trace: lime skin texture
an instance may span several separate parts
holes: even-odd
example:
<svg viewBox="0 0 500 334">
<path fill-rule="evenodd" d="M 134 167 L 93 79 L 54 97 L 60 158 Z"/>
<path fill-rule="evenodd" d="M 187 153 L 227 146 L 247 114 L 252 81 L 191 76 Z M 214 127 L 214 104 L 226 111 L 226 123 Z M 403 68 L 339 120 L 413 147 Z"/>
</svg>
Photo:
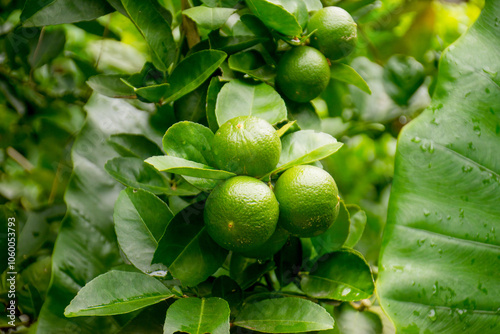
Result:
<svg viewBox="0 0 500 334">
<path fill-rule="evenodd" d="M 292 234 L 301 237 L 314 237 L 326 231 L 334 222 L 338 215 L 340 206 L 337 186 L 333 178 L 329 173 L 318 167 L 307 165 L 303 165 L 293 167 L 284 172 L 279 178 L 275 187 L 275 194 L 280 206 L 280 211 L 279 224 Z"/>
<path fill-rule="evenodd" d="M 216 187 L 208 197 L 205 205 L 204 216 L 205 225 L 210 236 L 221 246 L 226 249 L 237 252 L 243 252 L 250 251 L 264 244 L 275 232 L 279 216 L 279 205 L 273 192 L 264 182 L 249 176 L 236 176 L 225 181 Z"/>
<path fill-rule="evenodd" d="M 328 62 L 324 55 L 314 48 L 307 46 L 299 46 L 293 48 L 285 53 L 280 60 L 278 64 L 277 71 L 276 82 L 279 89 L 283 94 L 291 100 L 298 102 L 307 102 L 319 96 L 326 88 L 330 80 L 330 67 Z"/>
<path fill-rule="evenodd" d="M 331 6 L 323 8 L 314 14 L 311 18 L 308 25 L 308 31 L 315 31 L 310 40 L 310 45 L 322 52 L 325 56 L 331 60 L 337 60 L 345 57 L 351 53 L 355 48 L 357 40 L 357 25 L 349 13 L 340 7 Z"/>
<path fill-rule="evenodd" d="M 281 150 L 281 141 L 274 127 L 265 120 L 251 116 L 239 116 L 228 121 L 221 126 L 216 133 L 212 142 L 215 163 L 218 168 L 234 173 L 238 175 L 262 176 L 273 170 L 279 161 Z"/>
</svg>

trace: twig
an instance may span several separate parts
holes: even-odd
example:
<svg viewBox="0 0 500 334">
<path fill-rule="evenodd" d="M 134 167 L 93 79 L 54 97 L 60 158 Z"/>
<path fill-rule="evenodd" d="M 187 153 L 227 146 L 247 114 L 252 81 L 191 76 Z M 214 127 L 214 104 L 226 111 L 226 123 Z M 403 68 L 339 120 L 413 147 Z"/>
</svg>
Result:
<svg viewBox="0 0 500 334">
<path fill-rule="evenodd" d="M 35 168 L 31 163 L 30 161 L 25 158 L 22 154 L 12 147 L 8 147 L 7 149 L 7 153 L 9 157 L 10 157 L 15 161 L 26 171 L 31 173 L 34 168 Z"/>
</svg>

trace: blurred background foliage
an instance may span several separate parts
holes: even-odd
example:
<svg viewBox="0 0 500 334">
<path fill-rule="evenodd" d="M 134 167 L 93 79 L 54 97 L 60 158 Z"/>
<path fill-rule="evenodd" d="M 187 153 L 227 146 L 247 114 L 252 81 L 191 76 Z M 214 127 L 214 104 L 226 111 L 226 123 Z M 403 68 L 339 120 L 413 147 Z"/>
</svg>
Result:
<svg viewBox="0 0 500 334">
<path fill-rule="evenodd" d="M 25 1 L 0 0 L 0 203 L 3 215 L 8 216 L 10 210 L 18 216 L 19 249 L 17 262 L 21 269 L 18 278 L 20 312 L 34 319 L 38 316 L 50 279 L 50 256 L 65 209 L 63 194 L 72 169 L 70 153 L 71 146 L 85 119 L 83 107 L 92 91 L 86 84 L 87 78 L 100 73 L 132 74 L 139 72 L 149 57 L 148 46 L 131 21 L 117 11 L 93 21 L 36 28 L 21 27 L 19 20 Z M 338 153 L 324 161 L 325 168 L 333 175 L 346 202 L 358 204 L 367 212 L 368 220 L 364 234 L 357 247 L 375 269 L 385 220 L 394 164 L 397 136 L 401 128 L 415 117 L 429 104 L 435 82 L 439 58 L 443 50 L 460 36 L 474 22 L 483 6 L 484 0 L 459 1 L 363 0 L 323 0 L 324 5 L 340 6 L 350 12 L 358 24 L 358 48 L 344 61 L 354 67 L 366 80 L 372 91 L 372 95 L 334 79 L 321 97 L 313 101 L 315 110 L 308 110 L 292 115 L 301 127 L 321 130 L 331 134 L 346 144 Z M 168 11 L 175 26 L 182 21 L 181 0 L 159 0 Z M 222 28 L 222 32 L 238 29 L 238 14 L 234 14 Z M 152 117 L 160 134 L 175 120 L 157 122 L 158 115 L 153 112 Z M 0 300 L 5 303 L 7 286 L 0 286 Z M 173 30 L 174 38 L 180 39 L 179 28 Z"/>
</svg>

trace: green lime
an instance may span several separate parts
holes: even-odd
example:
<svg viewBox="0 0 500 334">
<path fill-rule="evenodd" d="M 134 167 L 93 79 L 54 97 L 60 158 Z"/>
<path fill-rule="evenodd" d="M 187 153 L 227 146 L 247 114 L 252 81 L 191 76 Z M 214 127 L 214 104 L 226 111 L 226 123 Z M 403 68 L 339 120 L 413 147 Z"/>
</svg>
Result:
<svg viewBox="0 0 500 334">
<path fill-rule="evenodd" d="M 272 235 L 275 231 L 279 215 L 279 205 L 273 192 L 264 182 L 248 176 L 237 176 L 225 181 L 214 189 L 207 199 L 204 212 L 204 220 L 209 235 L 221 246 L 229 250 L 239 252 L 246 252 L 264 244 Z"/>
<path fill-rule="evenodd" d="M 218 168 L 235 173 L 240 175 L 263 176 L 275 168 L 279 160 L 281 152 L 281 141 L 274 127 L 265 120 L 251 116 L 241 116 L 232 119 L 223 124 L 215 134 L 212 144 L 215 162 Z"/>
<path fill-rule="evenodd" d="M 290 99 L 297 102 L 306 102 L 315 98 L 324 91 L 328 84 L 330 79 L 330 68 L 327 60 L 322 53 L 312 47 L 304 46 L 299 46 L 291 49 L 284 54 L 278 63 L 276 81 L 278 88 Z"/>
<path fill-rule="evenodd" d="M 308 31 L 315 31 L 310 40 L 310 45 L 321 51 L 325 56 L 331 60 L 336 60 L 347 56 L 354 50 L 357 40 L 357 26 L 350 14 L 342 8 L 333 6 L 323 8 L 314 14 L 311 18 L 308 25 Z"/>
<path fill-rule="evenodd" d="M 270 258 L 282 248 L 288 240 L 290 233 L 278 225 L 276 229 L 273 234 L 263 245 L 242 253 L 240 254 L 248 258 L 265 259 Z"/>
<path fill-rule="evenodd" d="M 280 206 L 280 213 L 279 222 L 281 226 L 294 235 L 301 237 L 311 237 L 316 236 L 324 232 L 333 224 L 337 217 L 339 212 L 339 203 L 338 190 L 335 181 L 329 173 L 318 167 L 307 165 L 302 165 L 293 167 L 283 173 L 279 178 L 275 187 L 275 194 Z"/>
</svg>

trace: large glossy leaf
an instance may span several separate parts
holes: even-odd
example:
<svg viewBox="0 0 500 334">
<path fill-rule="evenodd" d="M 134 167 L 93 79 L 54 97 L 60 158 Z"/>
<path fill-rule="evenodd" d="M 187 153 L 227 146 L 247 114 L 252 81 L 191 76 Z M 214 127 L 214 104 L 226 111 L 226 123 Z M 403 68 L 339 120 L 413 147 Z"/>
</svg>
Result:
<svg viewBox="0 0 500 334">
<path fill-rule="evenodd" d="M 251 84 L 238 80 L 234 80 L 223 86 L 218 96 L 215 113 L 219 126 L 223 124 L 234 117 L 250 115 L 261 118 L 272 124 L 277 123 L 286 119 L 287 113 L 285 103 L 279 94 L 270 86 L 264 83 L 256 84 Z"/>
<path fill-rule="evenodd" d="M 440 62 L 438 80 L 431 107 L 403 129 L 398 142 L 395 175 L 390 200 L 387 226 L 384 235 L 379 267 L 378 292 L 382 306 L 394 322 L 398 332 L 426 333 L 498 333 L 500 329 L 498 308 L 500 297 L 500 239 L 498 235 L 500 224 L 500 119 L 500 64 L 498 56 L 500 52 L 500 7 L 498 1 L 487 1 L 478 21 L 465 34 L 444 52 Z"/>
<path fill-rule="evenodd" d="M 144 37 L 150 47 L 152 54 L 152 59 L 155 66 L 162 71 L 167 71 L 174 60 L 177 47 L 173 37 L 170 25 L 162 15 L 160 6 L 156 0 L 145 0 L 141 1 L 129 0 L 122 0 L 122 4 L 130 18 Z"/>
<path fill-rule="evenodd" d="M 145 159 L 151 156 L 156 155 L 161 155 L 162 152 L 158 145 L 154 142 L 142 135 L 122 133 L 118 134 L 114 134 L 109 137 L 108 142 L 121 156 L 126 157 L 133 157 Z"/>
<path fill-rule="evenodd" d="M 113 8 L 105 1 L 97 0 L 27 0 L 20 18 L 24 26 L 35 26 L 56 25 L 66 23 L 70 23 L 82 21 L 89 21 L 112 12 Z"/>
<path fill-rule="evenodd" d="M 342 250 L 328 254 L 318 260 L 309 274 L 302 277 L 301 283 L 301 287 L 304 292 L 312 297 L 348 301 L 354 301 L 368 298 L 374 293 L 374 285 L 372 275 L 369 266 L 359 252 L 348 249 L 342 249 Z"/>
<path fill-rule="evenodd" d="M 235 325 L 257 331 L 269 333 L 296 333 L 312 331 L 325 330 L 333 328 L 334 321 L 330 314 L 321 306 L 305 299 L 288 297 L 290 298 L 284 298 L 268 299 L 251 304 L 247 304 L 241 311 L 234 322 Z"/>
<path fill-rule="evenodd" d="M 282 137 L 282 150 L 278 167 L 273 171 L 261 179 L 267 178 L 270 174 L 275 174 L 294 166 L 304 164 L 309 164 L 323 159 L 331 155 L 337 151 L 342 147 L 343 143 L 338 142 L 335 138 L 325 133 L 320 132 L 316 132 L 312 130 L 301 130 Z"/>
<path fill-rule="evenodd" d="M 156 279 L 145 274 L 133 272 L 113 270 L 97 277 L 82 288 L 68 306 L 65 311 L 65 316 L 69 317 L 86 316 L 99 316 L 120 314 L 134 311 L 159 302 L 173 296 L 172 292 L 160 282 Z"/>
<path fill-rule="evenodd" d="M 248 6 L 257 17 L 267 26 L 285 35 L 296 36 L 300 36 L 302 32 L 302 28 L 296 18 L 281 5 L 278 1 L 262 0 L 247 0 L 246 2 Z"/>
<path fill-rule="evenodd" d="M 113 180 L 104 170 L 104 165 L 108 159 L 118 156 L 116 152 L 107 141 L 111 134 L 126 132 L 146 135 L 156 141 L 160 139 L 151 130 L 147 113 L 133 107 L 125 101 L 94 94 L 85 107 L 87 112 L 87 121 L 75 141 L 72 151 L 72 159 L 74 167 L 65 195 L 65 200 L 68 207 L 67 215 L 61 224 L 52 259 L 52 278 L 51 285 L 38 322 L 38 333 L 65 333 L 78 330 L 82 333 L 89 334 L 98 332 L 104 329 L 110 332 L 118 331 L 123 325 L 124 318 L 105 317 L 82 319 L 68 319 L 63 316 L 64 310 L 82 286 L 110 268 L 122 262 L 115 236 L 112 217 L 114 202 L 123 186 Z"/>
<path fill-rule="evenodd" d="M 170 156 L 154 156 L 145 160 L 149 164 L 150 164 L 160 171 L 166 171 L 172 173 L 191 177 L 224 180 L 237 175 L 236 174 L 222 170 L 218 170 L 206 165 L 181 158 Z"/>
<path fill-rule="evenodd" d="M 167 266 L 174 277 L 178 279 L 185 285 L 190 286 L 194 286 L 205 280 L 219 268 L 223 264 L 228 252 L 215 243 L 210 237 L 206 231 L 203 218 L 203 205 L 198 202 L 187 207 L 177 214 L 170 223 L 159 243 L 152 263 L 161 263 Z"/>
<path fill-rule="evenodd" d="M 131 263 L 140 270 L 146 273 L 150 273 L 159 270 L 165 270 L 165 267 L 157 264 L 152 266 L 152 260 L 159 241 L 172 218 L 173 214 L 165 203 L 153 194 L 144 190 L 138 189 L 129 188 L 121 191 L 115 204 L 114 213 L 115 230 L 120 247 Z"/>
<path fill-rule="evenodd" d="M 217 298 L 200 299 L 198 298 L 184 298 L 177 301 L 172 305 L 168 309 L 164 327 L 164 334 L 172 334 L 176 332 L 183 332 L 193 334 L 201 334 L 205 333 L 220 334 L 224 334 L 229 333 L 229 316 L 230 312 L 229 305 L 223 299 Z"/>
<path fill-rule="evenodd" d="M 211 166 L 215 166 L 211 146 L 211 142 L 215 134 L 208 128 L 200 124 L 191 122 L 184 121 L 175 124 L 168 129 L 163 138 L 163 146 L 165 151 L 168 155 L 189 160 Z"/>
</svg>

